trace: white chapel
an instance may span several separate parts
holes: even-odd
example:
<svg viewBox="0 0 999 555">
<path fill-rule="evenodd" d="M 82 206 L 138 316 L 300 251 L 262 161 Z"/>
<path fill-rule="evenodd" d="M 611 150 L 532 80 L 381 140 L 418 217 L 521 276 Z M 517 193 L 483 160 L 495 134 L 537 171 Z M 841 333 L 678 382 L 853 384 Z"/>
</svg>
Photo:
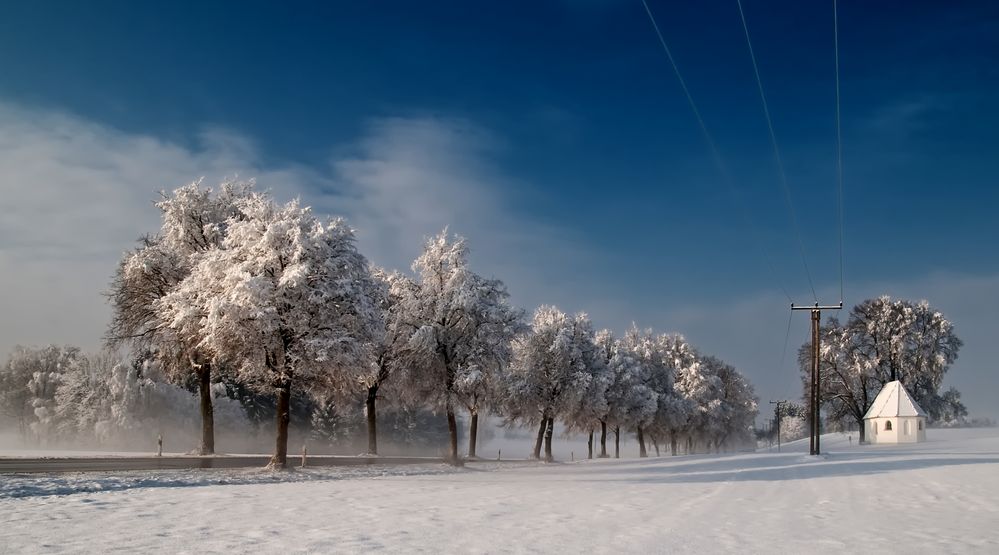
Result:
<svg viewBox="0 0 999 555">
<path fill-rule="evenodd" d="M 886 384 L 876 398 L 864 417 L 866 442 L 876 444 L 914 443 L 925 441 L 926 414 L 900 382 L 896 380 Z"/>
</svg>

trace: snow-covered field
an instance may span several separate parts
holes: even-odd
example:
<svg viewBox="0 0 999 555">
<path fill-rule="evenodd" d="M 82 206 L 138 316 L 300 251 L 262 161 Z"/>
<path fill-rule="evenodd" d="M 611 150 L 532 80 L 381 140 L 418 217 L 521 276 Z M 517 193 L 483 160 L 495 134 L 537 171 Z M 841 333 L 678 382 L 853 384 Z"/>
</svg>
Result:
<svg viewBox="0 0 999 555">
<path fill-rule="evenodd" d="M 904 553 L 999 552 L 999 430 L 930 430 L 928 443 L 903 446 L 856 446 L 840 435 L 826 435 L 824 457 L 804 456 L 807 441 L 786 446 L 784 453 L 608 460 L 503 467 L 493 465 L 454 469 L 436 465 L 399 468 L 321 469 L 275 475 L 258 471 L 214 471 L 32 476 L 0 476 L 0 552 L 368 552 L 656 552 L 829 553 L 842 551 Z"/>
</svg>

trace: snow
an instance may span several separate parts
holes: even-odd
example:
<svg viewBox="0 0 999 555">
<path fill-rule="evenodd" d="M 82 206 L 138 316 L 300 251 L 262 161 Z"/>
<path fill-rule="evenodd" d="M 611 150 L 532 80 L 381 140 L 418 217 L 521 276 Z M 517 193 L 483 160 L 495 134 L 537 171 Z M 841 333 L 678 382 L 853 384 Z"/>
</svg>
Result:
<svg viewBox="0 0 999 555">
<path fill-rule="evenodd" d="M 783 453 L 769 452 L 503 466 L 491 463 L 458 469 L 441 466 L 312 470 L 278 474 L 260 471 L 207 471 L 63 476 L 3 477 L 0 493 L 0 552 L 372 552 L 662 552 L 787 552 L 829 553 L 845 551 L 903 553 L 999 552 L 999 429 L 929 430 L 922 444 L 858 446 L 841 433 L 823 437 L 823 457 L 807 457 L 807 440 L 786 444 Z"/>
<path fill-rule="evenodd" d="M 877 396 L 865 415 L 863 419 L 905 416 L 917 416 L 926 417 L 926 414 L 905 388 L 899 380 L 887 383 Z"/>
</svg>

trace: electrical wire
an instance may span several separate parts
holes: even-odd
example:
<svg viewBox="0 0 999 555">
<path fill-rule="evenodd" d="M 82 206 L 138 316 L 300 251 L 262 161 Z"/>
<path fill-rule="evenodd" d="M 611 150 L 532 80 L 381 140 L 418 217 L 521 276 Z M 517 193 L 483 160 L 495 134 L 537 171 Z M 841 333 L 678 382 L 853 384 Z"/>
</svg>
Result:
<svg viewBox="0 0 999 555">
<path fill-rule="evenodd" d="M 710 150 L 713 161 L 727 186 L 733 202 L 740 209 L 745 224 L 752 234 L 757 247 L 762 253 L 771 275 L 789 302 L 793 301 L 787 290 L 778 278 L 770 253 L 765 247 L 750 219 L 747 208 L 740 200 L 735 190 L 734 180 L 730 173 L 691 93 L 667 44 L 653 14 L 645 0 L 640 0 L 643 6 L 661 46 L 683 91 L 689 106 L 696 119 L 703 137 Z"/>
<path fill-rule="evenodd" d="M 786 335 L 783 349 L 781 357 L 781 361 L 778 368 L 778 372 L 781 373 L 783 372 L 789 341 L 792 319 L 793 312 L 789 310 L 788 313 L 788 319 Z"/>
<path fill-rule="evenodd" d="M 792 225 L 797 241 L 799 253 L 814 300 L 818 304 L 818 300 L 810 270 L 807 263 L 804 245 L 792 199 L 783 163 L 775 133 L 758 66 L 752 45 L 742 5 L 740 0 L 736 0 L 739 10 L 741 20 L 763 108 L 780 180 L 789 212 Z"/>
</svg>

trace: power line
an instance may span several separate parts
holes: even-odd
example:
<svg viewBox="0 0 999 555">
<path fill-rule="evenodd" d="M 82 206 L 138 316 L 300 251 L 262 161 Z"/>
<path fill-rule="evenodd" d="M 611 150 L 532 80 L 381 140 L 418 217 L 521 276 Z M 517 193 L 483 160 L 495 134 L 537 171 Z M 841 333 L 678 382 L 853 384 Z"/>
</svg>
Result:
<svg viewBox="0 0 999 555">
<path fill-rule="evenodd" d="M 755 75 L 759 93 L 768 127 L 769 133 L 780 180 L 785 196 L 794 232 L 796 236 L 800 256 L 814 299 L 818 302 L 817 296 L 811 274 L 806 259 L 804 245 L 787 180 L 786 174 L 780 153 L 767 101 L 765 95 L 754 51 L 752 45 L 741 1 L 737 0 L 740 15 Z"/>
<path fill-rule="evenodd" d="M 834 32 L 835 85 L 836 89 L 836 113 L 837 157 L 837 173 L 839 216 L 839 260 L 840 282 L 840 303 L 842 304 L 844 297 L 844 229 L 843 206 L 843 173 L 842 150 L 840 86 L 839 65 L 838 30 L 838 15 L 837 0 L 833 0 Z"/>
<path fill-rule="evenodd" d="M 748 210 L 740 200 L 735 191 L 734 181 L 706 124 L 699 110 L 657 23 L 646 1 L 640 0 L 647 14 L 658 39 L 678 81 L 699 126 L 703 137 L 709 148 L 714 162 L 726 185 L 734 203 L 740 209 L 745 225 L 753 235 L 754 241 L 761 252 L 773 279 L 789 302 L 793 301 L 783 283 L 779 280 L 770 254 L 757 234 L 749 216 Z"/>
<path fill-rule="evenodd" d="M 789 341 L 793 312 L 789 310 L 788 315 L 788 320 L 785 340 L 780 363 L 778 370 L 782 372 L 784 368 Z"/>
<path fill-rule="evenodd" d="M 641 0 L 643 5 L 661 45 L 669 61 L 682 89 L 699 125 L 703 135 L 710 148 L 715 162 L 727 177 L 728 173 L 715 143 L 687 86 L 683 78 L 652 13 L 645 0 Z"/>
</svg>

